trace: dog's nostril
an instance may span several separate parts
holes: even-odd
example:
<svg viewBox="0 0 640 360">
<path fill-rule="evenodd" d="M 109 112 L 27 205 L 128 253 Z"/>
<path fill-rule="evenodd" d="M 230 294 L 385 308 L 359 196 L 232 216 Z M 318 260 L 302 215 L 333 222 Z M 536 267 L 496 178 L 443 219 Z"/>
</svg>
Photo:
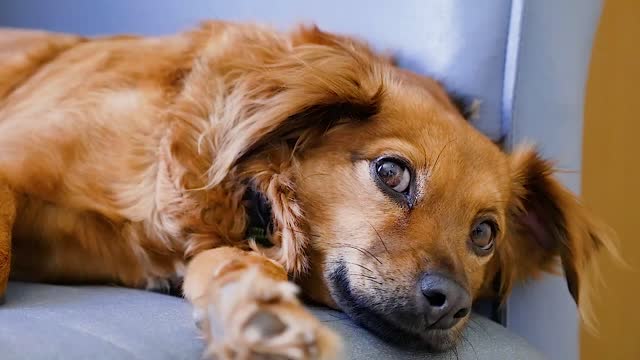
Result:
<svg viewBox="0 0 640 360">
<path fill-rule="evenodd" d="M 463 308 L 461 309 L 455 313 L 453 317 L 457 319 L 462 318 L 463 318 L 469 314 L 470 310 L 469 308 Z"/>
<path fill-rule="evenodd" d="M 421 303 L 424 308 L 422 309 L 427 323 L 430 328 L 439 329 L 449 329 L 459 323 L 470 314 L 471 308 L 471 298 L 467 290 L 458 283 L 445 275 L 434 273 L 423 275 L 420 281 L 420 289 L 424 298 Z"/>
<path fill-rule="evenodd" d="M 430 305 L 434 307 L 440 307 L 444 305 L 446 301 L 446 297 L 443 293 L 435 291 L 426 294 L 425 296 Z"/>
</svg>

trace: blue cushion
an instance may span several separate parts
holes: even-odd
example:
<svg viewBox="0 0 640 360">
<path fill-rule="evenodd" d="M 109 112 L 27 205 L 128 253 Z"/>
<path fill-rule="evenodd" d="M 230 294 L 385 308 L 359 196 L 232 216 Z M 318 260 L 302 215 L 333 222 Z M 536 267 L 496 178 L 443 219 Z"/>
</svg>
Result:
<svg viewBox="0 0 640 360">
<path fill-rule="evenodd" d="M 199 359 L 203 346 L 191 317 L 190 305 L 183 299 L 166 295 L 137 290 L 114 287 L 80 286 L 76 287 L 12 282 L 9 287 L 5 304 L 0 307 L 0 358 L 7 360 L 29 359 L 33 360 L 120 359 Z M 503 327 L 480 316 L 475 316 L 464 334 L 465 339 L 457 350 L 457 355 L 462 359 L 542 359 L 540 355 L 519 337 L 512 334 Z M 339 333 L 345 342 L 348 359 L 450 359 L 455 354 L 447 353 L 436 355 L 397 349 L 385 343 L 354 324 L 343 314 L 335 311 L 317 308 L 311 310 L 324 322 Z"/>
</svg>

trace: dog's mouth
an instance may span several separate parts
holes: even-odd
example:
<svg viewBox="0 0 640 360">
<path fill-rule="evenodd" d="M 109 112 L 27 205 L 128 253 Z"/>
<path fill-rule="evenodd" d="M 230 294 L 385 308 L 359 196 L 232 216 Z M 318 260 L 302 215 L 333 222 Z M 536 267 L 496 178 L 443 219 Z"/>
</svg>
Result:
<svg viewBox="0 0 640 360">
<path fill-rule="evenodd" d="M 367 304 L 366 300 L 361 299 L 353 293 L 345 263 L 339 263 L 329 274 L 332 295 L 338 307 L 356 322 L 386 341 L 399 346 L 420 349 L 424 349 L 435 352 L 440 352 L 448 350 L 454 347 L 461 335 L 464 324 L 460 324 L 450 329 L 431 329 L 426 326 L 426 322 L 414 310 L 403 311 L 397 308 L 391 315 L 376 310 Z"/>
</svg>

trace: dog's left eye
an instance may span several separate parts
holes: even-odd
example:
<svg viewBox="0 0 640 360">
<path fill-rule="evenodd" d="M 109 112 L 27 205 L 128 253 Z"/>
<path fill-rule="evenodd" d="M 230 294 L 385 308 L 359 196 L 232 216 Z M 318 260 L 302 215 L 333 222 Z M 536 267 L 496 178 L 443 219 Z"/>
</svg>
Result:
<svg viewBox="0 0 640 360">
<path fill-rule="evenodd" d="M 393 159 L 380 159 L 376 165 L 376 171 L 377 175 L 383 183 L 391 189 L 399 193 L 403 193 L 408 192 L 411 181 L 411 174 L 409 169 L 398 161 Z"/>
<path fill-rule="evenodd" d="M 470 235 L 470 239 L 476 250 L 477 251 L 482 254 L 486 254 L 490 252 L 493 247 L 496 233 L 495 229 L 496 227 L 493 222 L 489 221 L 483 221 L 476 224 L 472 229 Z"/>
</svg>

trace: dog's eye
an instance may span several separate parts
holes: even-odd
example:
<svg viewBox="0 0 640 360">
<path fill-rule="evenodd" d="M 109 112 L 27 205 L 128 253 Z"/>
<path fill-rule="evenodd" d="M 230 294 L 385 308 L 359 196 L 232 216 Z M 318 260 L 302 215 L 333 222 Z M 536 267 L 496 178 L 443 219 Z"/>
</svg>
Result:
<svg viewBox="0 0 640 360">
<path fill-rule="evenodd" d="M 475 248 L 482 254 L 487 254 L 493 248 L 495 236 L 496 235 L 495 226 L 492 222 L 487 220 L 477 223 L 472 229 L 470 235 L 470 239 Z"/>
<path fill-rule="evenodd" d="M 400 163 L 401 162 L 391 159 L 380 159 L 376 165 L 376 172 L 381 181 L 392 190 L 401 193 L 408 192 L 411 181 L 411 174 L 408 168 Z"/>
</svg>

